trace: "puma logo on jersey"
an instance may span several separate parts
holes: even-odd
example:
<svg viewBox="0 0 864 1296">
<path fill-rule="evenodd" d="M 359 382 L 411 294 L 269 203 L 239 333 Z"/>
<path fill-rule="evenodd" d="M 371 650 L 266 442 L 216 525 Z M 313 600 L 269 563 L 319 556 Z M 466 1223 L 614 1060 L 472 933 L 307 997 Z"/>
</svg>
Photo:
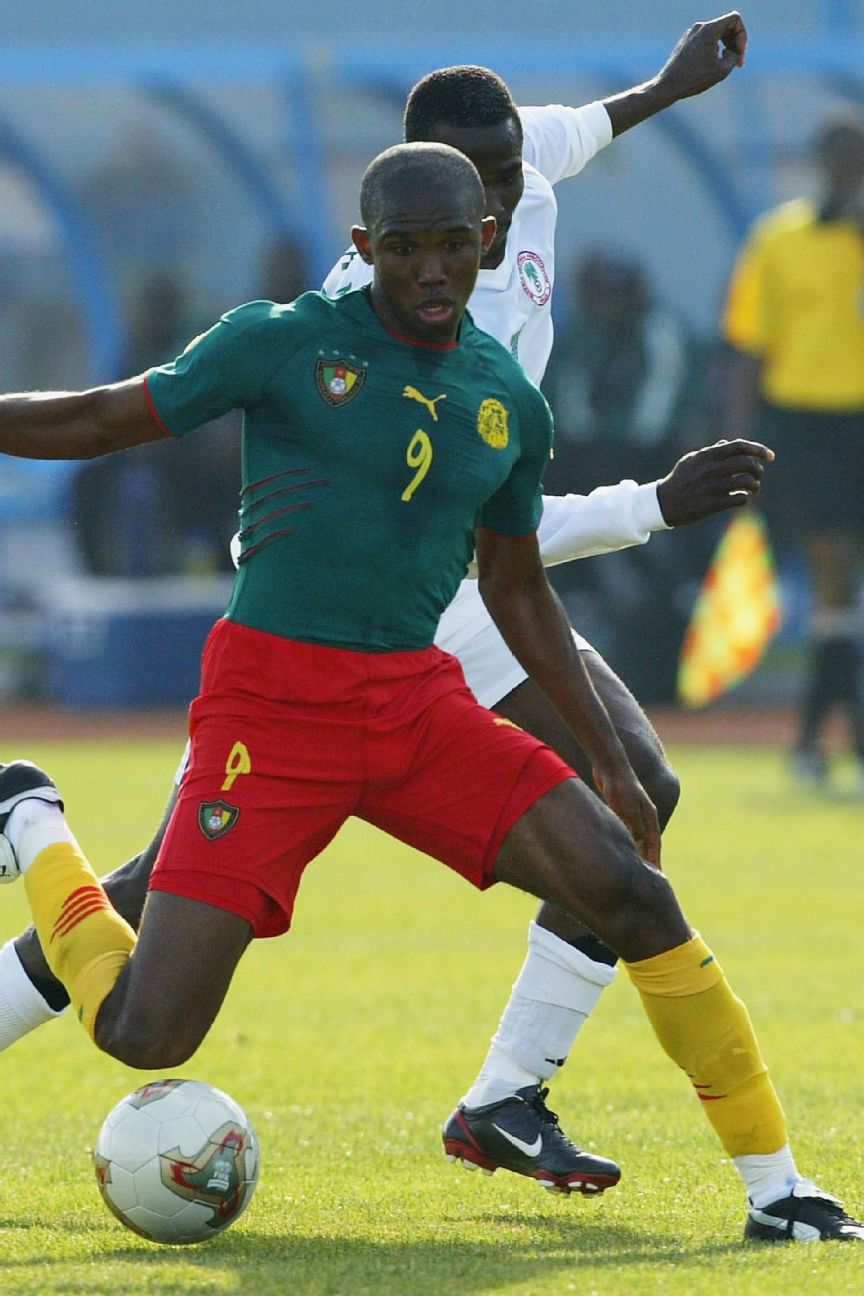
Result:
<svg viewBox="0 0 864 1296">
<path fill-rule="evenodd" d="M 442 394 L 434 398 L 430 399 L 426 397 L 412 385 L 406 385 L 403 391 L 403 397 L 409 399 L 416 401 L 424 406 L 430 413 L 434 421 L 438 421 L 438 415 L 435 407 L 438 403 L 446 398 L 446 394 Z"/>
</svg>

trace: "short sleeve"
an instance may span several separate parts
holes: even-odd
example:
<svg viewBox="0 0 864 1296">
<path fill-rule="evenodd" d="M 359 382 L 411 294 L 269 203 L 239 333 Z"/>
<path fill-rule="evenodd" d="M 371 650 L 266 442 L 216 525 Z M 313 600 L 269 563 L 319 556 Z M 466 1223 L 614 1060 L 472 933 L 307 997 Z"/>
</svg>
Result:
<svg viewBox="0 0 864 1296">
<path fill-rule="evenodd" d="M 757 237 L 751 237 L 740 253 L 733 270 L 722 319 L 722 330 L 725 338 L 735 349 L 758 356 L 764 350 L 766 342 L 763 325 L 763 303 L 765 287 L 764 279 L 765 273 L 763 244 Z"/>
<path fill-rule="evenodd" d="M 534 388 L 520 406 L 520 434 L 521 452 L 507 480 L 482 508 L 479 520 L 484 527 L 502 534 L 514 536 L 533 534 L 538 529 L 543 507 L 541 483 L 551 455 L 553 429 L 551 412 L 547 403 L 539 391 Z"/>
<path fill-rule="evenodd" d="M 149 371 L 146 377 L 147 390 L 157 417 L 171 435 L 181 436 L 235 408 L 245 408 L 258 400 L 274 368 L 272 361 L 268 363 L 269 348 L 262 342 L 268 332 L 267 325 L 278 308 L 271 302 L 253 302 L 228 312 L 209 330 L 193 340 L 175 361 Z"/>
<path fill-rule="evenodd" d="M 518 109 L 523 129 L 523 160 L 534 167 L 553 185 L 566 178 L 578 174 L 612 139 L 612 125 L 607 110 L 600 101 L 576 108 L 556 104 Z"/>
</svg>

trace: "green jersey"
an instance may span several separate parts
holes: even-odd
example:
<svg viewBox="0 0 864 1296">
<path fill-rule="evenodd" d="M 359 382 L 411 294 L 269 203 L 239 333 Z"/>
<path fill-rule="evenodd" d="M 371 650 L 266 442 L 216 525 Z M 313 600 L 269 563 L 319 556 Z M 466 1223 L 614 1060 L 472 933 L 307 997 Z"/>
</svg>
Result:
<svg viewBox="0 0 864 1296">
<path fill-rule="evenodd" d="M 533 533 L 541 513 L 540 482 L 551 448 L 551 416 L 543 397 L 501 345 L 464 319 L 457 344 L 441 348 L 416 344 L 389 334 L 378 321 L 366 289 L 334 301 L 310 292 L 288 305 L 256 301 L 231 311 L 173 362 L 148 373 L 147 386 L 156 414 L 168 432 L 179 437 L 235 407 L 244 410 L 239 569 L 227 616 L 245 625 L 285 637 L 363 651 L 412 650 L 426 648 L 471 559 L 477 523 L 511 536 Z"/>
</svg>

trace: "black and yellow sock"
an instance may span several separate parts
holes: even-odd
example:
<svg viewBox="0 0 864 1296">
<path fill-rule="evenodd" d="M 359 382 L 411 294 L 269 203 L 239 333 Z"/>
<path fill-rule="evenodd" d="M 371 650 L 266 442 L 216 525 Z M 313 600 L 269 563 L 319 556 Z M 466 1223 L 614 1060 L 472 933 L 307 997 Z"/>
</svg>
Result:
<svg viewBox="0 0 864 1296">
<path fill-rule="evenodd" d="M 642 999 L 646 1013 L 665 1052 L 686 1072 L 703 1104 L 707 1116 L 730 1157 L 771 1153 L 787 1144 L 785 1116 L 769 1077 L 745 1005 L 733 994 L 714 956 L 697 933 L 688 942 L 657 956 L 626 965 L 628 972 Z"/>
<path fill-rule="evenodd" d="M 95 1040 L 95 1024 L 99 1009 L 114 985 L 136 942 L 135 932 L 114 909 L 98 879 L 77 845 L 66 840 L 45 847 L 37 856 L 24 874 L 25 885 L 35 924 L 49 968 L 68 990 L 74 1009 L 91 1038 Z"/>
</svg>

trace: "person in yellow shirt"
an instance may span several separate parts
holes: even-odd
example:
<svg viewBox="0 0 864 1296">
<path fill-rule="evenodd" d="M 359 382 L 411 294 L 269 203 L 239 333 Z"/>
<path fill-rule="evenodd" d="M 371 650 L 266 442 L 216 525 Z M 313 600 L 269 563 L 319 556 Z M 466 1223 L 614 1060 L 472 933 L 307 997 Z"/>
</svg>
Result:
<svg viewBox="0 0 864 1296">
<path fill-rule="evenodd" d="M 864 792 L 864 693 L 855 605 L 864 569 L 864 119 L 850 114 L 827 122 L 817 138 L 813 156 L 821 174 L 821 194 L 816 201 L 797 198 L 758 219 L 734 267 L 723 319 L 723 333 L 732 350 L 726 390 L 726 436 L 749 436 L 758 421 L 762 437 L 777 450 L 773 478 L 764 500 L 775 544 L 781 552 L 802 545 L 811 569 L 813 598 L 810 663 L 802 697 L 792 769 L 798 779 L 819 786 L 827 782 L 829 771 L 822 740 L 826 720 L 836 706 L 845 713 L 858 766 L 858 784 Z"/>
</svg>

